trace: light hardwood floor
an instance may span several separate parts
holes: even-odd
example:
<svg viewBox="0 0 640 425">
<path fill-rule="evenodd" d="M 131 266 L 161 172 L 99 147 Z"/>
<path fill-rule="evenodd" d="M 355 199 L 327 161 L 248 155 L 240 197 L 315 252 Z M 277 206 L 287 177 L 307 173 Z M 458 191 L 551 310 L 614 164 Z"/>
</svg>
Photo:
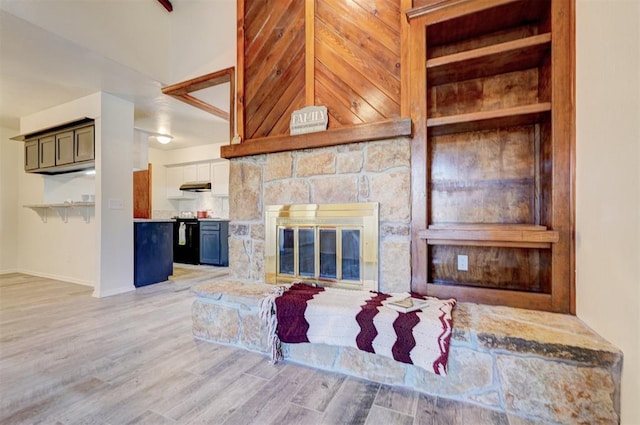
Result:
<svg viewBox="0 0 640 425">
<path fill-rule="evenodd" d="M 226 269 L 177 268 L 170 281 L 141 288 L 129 293 L 100 299 L 91 298 L 92 288 L 23 274 L 0 274 L 0 424 L 15 424 L 147 424 L 154 425 L 177 424 L 415 424 L 510 424 L 507 415 L 465 404 L 339 374 L 320 371 L 286 362 L 271 366 L 265 356 L 240 349 L 196 340 L 191 335 L 191 286 L 218 278 L 226 273 Z"/>
</svg>

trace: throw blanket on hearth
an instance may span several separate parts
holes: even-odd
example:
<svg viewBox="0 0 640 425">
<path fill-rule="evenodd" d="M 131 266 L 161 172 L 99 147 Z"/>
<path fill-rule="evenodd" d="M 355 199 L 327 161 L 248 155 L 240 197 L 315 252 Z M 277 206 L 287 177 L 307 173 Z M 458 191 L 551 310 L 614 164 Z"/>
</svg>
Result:
<svg viewBox="0 0 640 425">
<path fill-rule="evenodd" d="M 428 300 L 427 306 L 422 309 L 407 313 L 400 313 L 381 304 L 392 295 L 375 292 L 355 291 L 331 288 L 314 287 L 304 283 L 295 283 L 289 288 L 279 287 L 274 293 L 264 298 L 261 304 L 261 316 L 269 328 L 273 362 L 281 359 L 280 342 L 293 343 L 309 342 L 351 347 L 392 358 L 398 361 L 415 365 L 439 375 L 446 375 L 449 346 L 452 329 L 451 313 L 456 301 L 452 299 L 444 300 L 412 294 L 412 296 Z"/>
</svg>

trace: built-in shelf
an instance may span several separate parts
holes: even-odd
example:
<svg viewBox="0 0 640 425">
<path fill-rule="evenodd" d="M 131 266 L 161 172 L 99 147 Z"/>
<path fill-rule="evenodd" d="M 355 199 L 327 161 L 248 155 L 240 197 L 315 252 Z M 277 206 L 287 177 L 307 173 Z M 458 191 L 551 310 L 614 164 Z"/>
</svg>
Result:
<svg viewBox="0 0 640 425">
<path fill-rule="evenodd" d="M 428 81 L 432 85 L 436 85 L 510 72 L 538 67 L 551 49 L 551 33 L 546 33 L 538 35 L 471 50 L 430 59 L 426 61 Z"/>
<path fill-rule="evenodd" d="M 436 136 L 457 133 L 484 130 L 501 127 L 503 128 L 524 125 L 528 125 L 550 119 L 551 103 L 547 102 L 508 108 L 454 115 L 431 118 L 427 119 L 427 127 L 429 136 Z"/>
<path fill-rule="evenodd" d="M 419 237 L 426 240 L 429 245 L 457 245 L 480 246 L 526 248 L 550 248 L 552 243 L 558 242 L 560 234 L 556 231 L 548 230 L 545 226 L 520 224 L 434 224 L 419 232 Z"/>
<path fill-rule="evenodd" d="M 69 212 L 72 209 L 76 209 L 80 211 L 85 222 L 90 223 L 91 208 L 94 208 L 96 202 L 66 202 L 64 203 L 34 204 L 23 205 L 23 207 L 32 209 L 38 214 L 43 222 L 47 222 L 48 213 L 52 210 L 56 211 L 63 221 L 67 224 Z"/>
</svg>

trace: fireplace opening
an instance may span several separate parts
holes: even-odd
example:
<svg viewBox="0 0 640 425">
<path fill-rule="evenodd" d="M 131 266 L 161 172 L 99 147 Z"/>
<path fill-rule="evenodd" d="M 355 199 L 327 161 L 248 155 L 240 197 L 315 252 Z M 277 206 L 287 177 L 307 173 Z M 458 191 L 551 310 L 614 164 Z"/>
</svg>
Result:
<svg viewBox="0 0 640 425">
<path fill-rule="evenodd" d="M 267 283 L 290 283 L 296 281 L 353 289 L 370 290 L 378 290 L 378 203 L 356 203 L 354 204 L 324 204 L 280 205 L 268 206 L 266 212 L 266 238 L 265 255 L 266 277 Z"/>
</svg>

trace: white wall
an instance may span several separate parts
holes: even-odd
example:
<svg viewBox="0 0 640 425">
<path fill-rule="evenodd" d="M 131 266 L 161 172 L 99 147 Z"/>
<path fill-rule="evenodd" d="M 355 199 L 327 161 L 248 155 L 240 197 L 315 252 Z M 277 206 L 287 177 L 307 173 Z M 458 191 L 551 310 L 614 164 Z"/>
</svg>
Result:
<svg viewBox="0 0 640 425">
<path fill-rule="evenodd" d="M 17 248 L 18 244 L 18 210 L 16 206 L 18 202 L 18 186 L 17 182 L 18 172 L 22 172 L 22 164 L 19 160 L 19 151 L 23 149 L 23 143 L 9 140 L 9 139 L 17 134 L 17 131 L 0 127 L 0 274 L 17 271 L 18 263 L 18 252 Z"/>
<path fill-rule="evenodd" d="M 236 14 L 237 4 L 236 0 L 190 0 L 192 1 L 176 3 L 171 21 L 170 70 L 172 81 L 180 81 L 204 75 L 236 65 L 236 39 L 237 29 Z"/>
<path fill-rule="evenodd" d="M 58 176 L 46 176 L 24 172 L 21 168 L 17 174 L 19 192 L 15 207 L 18 212 L 18 268 L 21 272 L 94 286 L 94 296 L 106 296 L 133 290 L 133 176 L 133 103 L 103 92 L 95 94 L 21 118 L 21 134 L 29 133 L 86 116 L 95 120 L 96 176 L 91 178 L 80 173 Z M 36 212 L 21 205 L 63 202 L 67 199 L 79 200 L 81 193 L 95 193 L 95 209 L 88 224 L 81 214 L 70 215 L 66 223 L 54 213 L 49 214 L 45 223 Z M 17 151 L 17 162 L 23 164 L 23 148 Z"/>
<path fill-rule="evenodd" d="M 621 349 L 624 354 L 622 385 L 622 424 L 640 424 L 640 300 L 640 31 L 640 3 L 636 0 L 578 0 L 576 5 L 577 73 L 576 100 L 577 104 L 576 169 L 576 207 L 577 315 L 598 333 Z"/>
<path fill-rule="evenodd" d="M 98 278 L 94 291 L 94 296 L 102 297 L 129 291 L 135 289 L 133 282 L 134 265 L 133 214 L 133 146 L 134 134 L 133 125 L 134 109 L 132 103 L 112 95 L 103 93 L 101 97 L 101 117 L 96 122 L 96 131 L 100 136 L 96 141 L 96 220 L 99 227 L 98 236 Z"/>
<path fill-rule="evenodd" d="M 12 14 L 88 49 L 163 82 L 170 82 L 169 65 L 170 27 L 171 15 L 156 1 L 109 0 L 105 1 L 69 0 L 61 1 L 1 0 L 0 7 Z"/>
<path fill-rule="evenodd" d="M 88 224 L 78 210 L 70 211 L 67 223 L 54 211 L 47 211 L 46 223 L 37 212 L 22 205 L 62 202 L 67 199 L 79 200 L 80 194 L 93 189 L 89 180 L 81 173 L 70 174 L 65 177 L 44 176 L 39 174 L 27 173 L 20 167 L 15 177 L 19 188 L 18 198 L 14 205 L 17 211 L 18 257 L 18 270 L 24 273 L 53 278 L 95 287 L 97 280 L 97 229 L 95 214 L 91 213 Z M 25 134 L 47 128 L 83 117 L 100 118 L 100 94 L 97 93 L 21 118 L 20 123 L 20 134 Z M 15 161 L 21 165 L 24 160 L 24 151 L 21 146 L 16 153 Z M 95 140 L 100 140 L 97 132 Z"/>
</svg>

